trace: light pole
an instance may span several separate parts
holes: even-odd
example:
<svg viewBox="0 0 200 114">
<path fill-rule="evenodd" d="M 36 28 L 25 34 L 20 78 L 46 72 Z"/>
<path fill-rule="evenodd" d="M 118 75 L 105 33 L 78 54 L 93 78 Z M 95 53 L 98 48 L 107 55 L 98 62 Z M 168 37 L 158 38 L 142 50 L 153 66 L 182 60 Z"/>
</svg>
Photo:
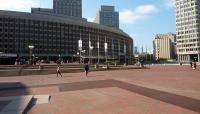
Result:
<svg viewBox="0 0 200 114">
<path fill-rule="evenodd" d="M 58 58 L 59 56 L 59 60 L 61 63 L 61 55 L 59 53 Z"/>
<path fill-rule="evenodd" d="M 32 51 L 34 48 L 34 46 L 33 45 L 29 45 L 28 48 L 29 48 L 30 60 L 30 65 L 32 61 Z"/>
<path fill-rule="evenodd" d="M 72 64 L 73 62 L 75 54 L 74 56 L 74 54 L 75 50 L 72 50 Z"/>
<path fill-rule="evenodd" d="M 80 52 L 77 52 L 77 55 L 79 55 L 80 61 L 79 61 L 81 64 L 81 53 L 85 53 L 85 50 L 80 50 Z"/>
<path fill-rule="evenodd" d="M 33 61 L 33 65 L 36 65 L 35 59 L 35 55 L 33 54 L 32 53 Z"/>
</svg>

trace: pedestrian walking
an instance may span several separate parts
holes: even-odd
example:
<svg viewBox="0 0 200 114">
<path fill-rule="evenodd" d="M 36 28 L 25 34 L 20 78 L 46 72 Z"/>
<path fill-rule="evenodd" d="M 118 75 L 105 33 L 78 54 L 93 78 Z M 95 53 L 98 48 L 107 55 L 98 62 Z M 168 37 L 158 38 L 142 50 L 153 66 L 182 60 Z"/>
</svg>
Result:
<svg viewBox="0 0 200 114">
<path fill-rule="evenodd" d="M 86 77 L 88 75 L 89 69 L 89 65 L 87 64 L 85 65 L 85 69 Z"/>
<path fill-rule="evenodd" d="M 191 60 L 190 65 L 191 69 L 193 67 L 192 62 Z"/>
<path fill-rule="evenodd" d="M 194 62 L 194 66 L 193 64 L 194 68 L 194 70 L 195 70 L 197 66 L 196 62 Z"/>
<path fill-rule="evenodd" d="M 58 64 L 57 69 L 57 78 L 59 74 L 62 78 L 61 70 L 60 72 L 60 66 Z"/>
</svg>

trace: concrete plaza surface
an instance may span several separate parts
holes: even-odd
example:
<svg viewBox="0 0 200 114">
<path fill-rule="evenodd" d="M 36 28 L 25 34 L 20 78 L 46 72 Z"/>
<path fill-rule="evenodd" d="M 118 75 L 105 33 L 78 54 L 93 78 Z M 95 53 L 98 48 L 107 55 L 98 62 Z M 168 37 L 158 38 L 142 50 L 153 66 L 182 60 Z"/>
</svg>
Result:
<svg viewBox="0 0 200 114">
<path fill-rule="evenodd" d="M 64 78 L 57 78 L 55 74 L 49 75 L 38 75 L 15 77 L 0 77 L 0 97 L 16 96 L 23 95 L 34 95 L 47 94 L 51 96 L 50 102 L 45 104 L 41 104 L 30 107 L 27 113 L 30 114 L 175 114 L 200 114 L 200 67 L 196 70 L 192 70 L 188 64 L 188 66 L 168 65 L 154 65 L 156 66 L 151 66 L 146 69 L 135 69 L 112 71 L 108 71 L 90 72 L 87 78 L 84 73 L 67 73 L 63 74 Z M 2 104 L 9 104 L 6 102 L 2 102 Z"/>
</svg>

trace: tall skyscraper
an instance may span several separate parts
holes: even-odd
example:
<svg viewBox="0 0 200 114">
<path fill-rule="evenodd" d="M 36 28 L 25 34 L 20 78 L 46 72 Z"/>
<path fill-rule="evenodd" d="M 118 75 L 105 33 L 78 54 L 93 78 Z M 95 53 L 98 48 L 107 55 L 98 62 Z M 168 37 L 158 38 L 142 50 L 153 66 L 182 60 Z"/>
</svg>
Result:
<svg viewBox="0 0 200 114">
<path fill-rule="evenodd" d="M 157 34 L 154 41 L 153 40 L 154 52 L 154 58 L 155 60 L 166 59 L 175 59 L 176 57 L 176 35 L 171 33 L 168 33 L 164 34 Z"/>
<path fill-rule="evenodd" d="M 119 12 L 116 12 L 114 6 L 108 6 L 102 5 L 101 8 L 97 13 L 95 20 L 96 23 L 107 26 L 117 28 L 119 28 Z"/>
<path fill-rule="evenodd" d="M 178 60 L 181 62 L 186 62 L 193 61 L 195 60 L 200 62 L 200 1 L 198 0 L 176 0 L 176 24 L 177 42 L 177 48 Z"/>
<path fill-rule="evenodd" d="M 53 5 L 54 13 L 59 14 L 61 14 L 69 16 L 77 17 L 82 18 L 82 0 L 53 0 Z"/>
</svg>

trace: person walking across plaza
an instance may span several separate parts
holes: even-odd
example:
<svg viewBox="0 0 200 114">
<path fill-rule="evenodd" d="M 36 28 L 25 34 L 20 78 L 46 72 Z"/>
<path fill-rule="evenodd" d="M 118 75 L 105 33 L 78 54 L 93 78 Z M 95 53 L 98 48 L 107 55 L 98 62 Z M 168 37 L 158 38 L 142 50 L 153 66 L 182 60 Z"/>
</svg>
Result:
<svg viewBox="0 0 200 114">
<path fill-rule="evenodd" d="M 195 61 L 193 65 L 194 69 L 195 70 L 197 66 L 196 62 Z"/>
<path fill-rule="evenodd" d="M 192 62 L 191 60 L 190 62 L 190 67 L 192 68 L 193 67 Z"/>
<path fill-rule="evenodd" d="M 85 71 L 87 77 L 89 71 L 89 67 L 88 63 L 87 63 L 84 68 L 85 68 Z"/>
<path fill-rule="evenodd" d="M 59 74 L 62 78 L 61 70 L 60 72 L 60 67 L 61 66 L 57 65 L 57 78 Z"/>
</svg>

